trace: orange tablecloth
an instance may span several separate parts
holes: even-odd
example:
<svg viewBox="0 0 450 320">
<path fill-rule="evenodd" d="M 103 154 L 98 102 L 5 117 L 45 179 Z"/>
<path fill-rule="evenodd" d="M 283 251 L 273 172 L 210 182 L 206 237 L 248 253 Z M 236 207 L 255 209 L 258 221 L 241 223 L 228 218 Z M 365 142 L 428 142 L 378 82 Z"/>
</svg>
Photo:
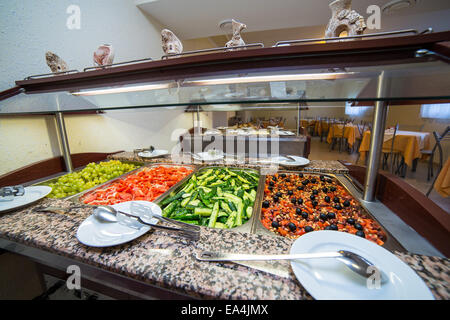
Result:
<svg viewBox="0 0 450 320">
<path fill-rule="evenodd" d="M 421 157 L 418 137 L 413 135 L 402 135 L 400 134 L 395 136 L 394 150 L 400 151 L 404 158 L 406 164 L 410 167 L 412 167 L 413 160 Z M 369 150 L 370 146 L 370 131 L 364 132 L 359 151 L 360 153 L 360 158 L 364 161 L 366 154 Z M 392 142 L 392 138 L 383 142 L 383 149 L 387 149 L 390 150 Z M 429 149 L 430 140 L 426 139 L 424 142 L 424 149 Z"/>
<path fill-rule="evenodd" d="M 357 125 L 346 125 L 343 137 L 346 138 L 350 147 L 352 147 L 355 142 L 357 137 L 359 137 L 359 131 Z M 332 142 L 332 138 L 337 136 L 341 136 L 342 135 L 343 125 L 341 124 L 334 124 L 330 126 L 330 127 L 327 138 L 327 141 L 330 145 Z"/>
<path fill-rule="evenodd" d="M 436 180 L 434 185 L 434 189 L 441 195 L 444 197 L 446 197 L 450 196 L 450 158 L 448 158 L 444 166 L 440 172 Z"/>
</svg>

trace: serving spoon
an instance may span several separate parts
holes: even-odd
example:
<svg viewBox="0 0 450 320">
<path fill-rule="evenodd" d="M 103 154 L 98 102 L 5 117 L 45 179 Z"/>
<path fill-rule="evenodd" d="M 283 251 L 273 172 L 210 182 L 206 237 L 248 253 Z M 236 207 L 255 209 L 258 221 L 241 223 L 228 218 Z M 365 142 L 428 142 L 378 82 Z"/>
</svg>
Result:
<svg viewBox="0 0 450 320">
<path fill-rule="evenodd" d="M 298 254 L 268 255 L 244 254 L 223 253 L 217 252 L 203 251 L 197 254 L 196 258 L 201 261 L 257 261 L 280 260 L 295 260 L 306 259 L 329 258 L 334 258 L 342 263 L 352 271 L 365 278 L 369 278 L 372 274 L 367 271 L 374 269 L 379 271 L 381 283 L 387 281 L 388 277 L 380 270 L 371 262 L 365 258 L 353 252 L 346 250 L 340 250 L 335 252 L 302 253 Z"/>
</svg>

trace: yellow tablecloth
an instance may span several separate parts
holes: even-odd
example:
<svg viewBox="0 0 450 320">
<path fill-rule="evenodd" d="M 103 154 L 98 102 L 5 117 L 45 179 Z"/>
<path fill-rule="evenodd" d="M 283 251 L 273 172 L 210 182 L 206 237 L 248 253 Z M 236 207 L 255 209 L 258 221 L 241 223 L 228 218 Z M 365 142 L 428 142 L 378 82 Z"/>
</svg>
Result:
<svg viewBox="0 0 450 320">
<path fill-rule="evenodd" d="M 359 131 L 357 125 L 346 125 L 343 137 L 346 138 L 350 147 L 352 147 L 355 142 L 357 137 L 359 137 Z M 342 136 L 343 125 L 341 124 L 334 124 L 330 126 L 330 127 L 327 138 L 327 141 L 330 145 L 333 137 Z"/>
<path fill-rule="evenodd" d="M 318 136 L 321 136 L 323 131 L 327 132 L 330 124 L 328 122 L 324 121 L 318 121 L 315 126 L 315 131 Z"/>
<path fill-rule="evenodd" d="M 412 167 L 413 160 L 421 157 L 421 154 L 419 146 L 419 142 L 417 137 L 412 135 L 396 135 L 395 140 L 394 146 L 394 150 L 398 150 L 403 155 L 406 164 L 410 167 Z M 360 158 L 364 161 L 366 154 L 369 150 L 370 146 L 370 131 L 365 131 L 363 136 L 359 150 L 360 154 Z M 383 149 L 390 150 L 392 142 L 392 138 L 383 143 Z M 424 146 L 424 149 L 429 149 L 429 139 L 426 139 Z"/>
<path fill-rule="evenodd" d="M 444 166 L 440 172 L 436 180 L 434 185 L 434 189 L 441 195 L 444 197 L 446 197 L 450 196 L 450 158 L 448 158 Z"/>
</svg>

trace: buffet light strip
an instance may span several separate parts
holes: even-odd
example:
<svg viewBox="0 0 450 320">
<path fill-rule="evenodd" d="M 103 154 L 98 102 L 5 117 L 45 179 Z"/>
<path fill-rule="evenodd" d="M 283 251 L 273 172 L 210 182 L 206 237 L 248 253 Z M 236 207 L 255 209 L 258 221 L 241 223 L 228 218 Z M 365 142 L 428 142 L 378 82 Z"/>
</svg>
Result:
<svg viewBox="0 0 450 320">
<path fill-rule="evenodd" d="M 333 80 L 353 75 L 353 72 L 348 72 L 338 73 L 334 72 L 332 73 L 299 74 L 285 75 L 255 76 L 249 77 L 235 77 L 229 78 L 207 79 L 186 81 L 181 84 L 184 86 L 197 86 L 229 84 L 251 83 L 270 82 L 305 80 Z M 166 83 L 162 84 L 154 84 L 113 88 L 105 89 L 98 89 L 74 92 L 71 94 L 76 95 L 84 95 L 82 96 L 98 95 L 131 92 L 148 91 L 162 89 L 167 89 L 177 84 Z"/>
<path fill-rule="evenodd" d="M 100 89 L 88 90 L 84 91 L 72 92 L 73 95 L 81 95 L 85 96 L 98 95 L 118 93 L 133 92 L 146 91 L 162 89 L 166 89 L 170 87 L 171 86 L 168 82 L 164 84 L 154 84 L 134 86 L 125 87 L 121 87 L 105 89 Z"/>
</svg>

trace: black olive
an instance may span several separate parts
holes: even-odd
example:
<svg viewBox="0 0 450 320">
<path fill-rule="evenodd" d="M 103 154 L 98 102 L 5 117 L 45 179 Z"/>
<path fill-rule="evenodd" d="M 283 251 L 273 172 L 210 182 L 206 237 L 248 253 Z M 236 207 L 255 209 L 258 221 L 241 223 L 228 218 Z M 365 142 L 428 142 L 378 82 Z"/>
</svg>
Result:
<svg viewBox="0 0 450 320">
<path fill-rule="evenodd" d="M 297 190 L 304 190 L 304 187 L 303 186 L 299 186 L 298 185 Z"/>
<path fill-rule="evenodd" d="M 339 204 L 338 204 L 333 207 L 337 210 L 341 210 L 344 208 Z"/>
<path fill-rule="evenodd" d="M 302 210 L 300 208 L 296 208 L 296 214 L 301 215 L 302 214 Z"/>
<path fill-rule="evenodd" d="M 302 183 L 305 187 L 309 182 L 309 180 L 306 180 L 302 181 Z"/>
<path fill-rule="evenodd" d="M 320 175 L 320 181 L 325 181 L 325 177 L 322 175 Z"/>
<path fill-rule="evenodd" d="M 326 230 L 331 230 L 330 227 L 331 226 L 327 226 L 323 229 Z"/>
<path fill-rule="evenodd" d="M 326 180 L 328 183 L 332 183 L 334 181 L 332 179 L 328 179 Z"/>
<path fill-rule="evenodd" d="M 353 226 L 358 230 L 363 230 L 363 227 L 358 223 L 357 223 Z"/>
<path fill-rule="evenodd" d="M 273 191 L 273 186 L 269 186 L 268 189 L 271 191 Z"/>
<path fill-rule="evenodd" d="M 349 207 L 350 205 L 350 201 L 349 200 L 345 200 L 343 204 L 345 208 L 346 207 Z"/>
<path fill-rule="evenodd" d="M 271 205 L 270 204 L 269 201 L 265 200 L 267 201 L 263 201 L 262 206 L 262 207 L 267 208 Z"/>
<path fill-rule="evenodd" d="M 304 199 L 300 198 L 298 200 L 297 198 L 297 202 L 299 205 L 303 204 L 303 200 Z"/>
<path fill-rule="evenodd" d="M 334 224 L 333 224 L 331 225 L 330 226 L 330 230 L 337 231 L 338 231 L 338 227 Z"/>
<path fill-rule="evenodd" d="M 290 182 L 290 179 L 288 177 L 286 180 L 285 178 L 285 182 Z"/>
<path fill-rule="evenodd" d="M 330 219 L 335 219 L 336 218 L 335 213 L 331 212 L 327 213 L 327 218 Z"/>
<path fill-rule="evenodd" d="M 288 195 L 292 195 L 293 193 L 292 189 L 291 191 L 290 189 L 288 192 Z"/>
<path fill-rule="evenodd" d="M 292 198 L 291 199 L 291 203 L 293 203 L 295 205 L 297 201 L 298 200 L 294 197 Z"/>
<path fill-rule="evenodd" d="M 297 175 L 301 178 L 303 178 L 305 176 L 301 173 L 300 173 Z"/>
<path fill-rule="evenodd" d="M 329 192 L 328 191 L 328 188 L 325 187 L 321 190 L 325 193 Z"/>
<path fill-rule="evenodd" d="M 336 188 L 334 187 L 330 187 L 330 191 L 333 192 L 337 191 L 336 190 Z"/>
<path fill-rule="evenodd" d="M 311 200 L 315 200 L 315 196 L 313 195 L 311 195 L 310 198 Z"/>
<path fill-rule="evenodd" d="M 291 231 L 295 231 L 297 227 L 296 226 L 295 224 L 291 222 L 291 223 L 288 224 L 288 226 Z"/>
<path fill-rule="evenodd" d="M 282 193 L 281 192 L 277 192 L 276 195 L 277 197 L 281 197 L 282 195 Z"/>
<path fill-rule="evenodd" d="M 317 181 L 314 177 L 312 180 L 311 178 L 311 183 L 316 183 Z"/>
<path fill-rule="evenodd" d="M 275 181 L 277 181 L 277 177 L 276 176 L 272 176 L 272 180 Z"/>
<path fill-rule="evenodd" d="M 305 233 L 306 232 L 310 232 L 314 230 L 311 226 L 307 226 L 305 227 L 304 228 Z"/>
<path fill-rule="evenodd" d="M 347 223 L 351 225 L 354 225 L 355 224 L 355 220 L 353 218 L 349 218 L 348 220 L 347 218 Z"/>
<path fill-rule="evenodd" d="M 318 190 L 314 189 L 316 190 L 313 190 L 313 194 L 316 195 L 318 195 Z"/>
<path fill-rule="evenodd" d="M 331 200 L 329 196 L 327 196 L 324 198 L 325 202 L 329 203 Z"/>
<path fill-rule="evenodd" d="M 286 176 L 286 174 L 280 174 L 280 177 L 285 178 Z"/>
<path fill-rule="evenodd" d="M 313 202 L 312 200 L 312 204 L 314 207 L 318 205 L 318 201 L 314 200 Z"/>
<path fill-rule="evenodd" d="M 276 194 L 273 198 L 273 199 L 274 202 L 278 202 L 279 201 L 279 197 L 276 196 Z"/>
<path fill-rule="evenodd" d="M 361 237 L 364 238 L 365 238 L 365 233 L 364 232 L 359 230 L 360 231 L 358 231 L 355 233 L 356 235 Z"/>
<path fill-rule="evenodd" d="M 270 181 L 269 184 L 269 186 L 274 186 L 275 185 L 274 181 Z"/>
<path fill-rule="evenodd" d="M 272 223 L 272 227 L 277 228 L 280 226 L 278 222 L 277 221 L 273 221 Z"/>
<path fill-rule="evenodd" d="M 328 214 L 322 213 L 320 215 L 320 219 L 323 219 L 321 220 L 326 221 L 328 216 L 326 215 Z"/>
<path fill-rule="evenodd" d="M 339 203 L 340 201 L 341 200 L 337 197 L 334 197 L 333 200 L 335 203 Z"/>
<path fill-rule="evenodd" d="M 307 212 L 302 212 L 301 216 L 302 214 L 302 218 L 307 219 L 309 215 L 308 214 Z"/>
</svg>

